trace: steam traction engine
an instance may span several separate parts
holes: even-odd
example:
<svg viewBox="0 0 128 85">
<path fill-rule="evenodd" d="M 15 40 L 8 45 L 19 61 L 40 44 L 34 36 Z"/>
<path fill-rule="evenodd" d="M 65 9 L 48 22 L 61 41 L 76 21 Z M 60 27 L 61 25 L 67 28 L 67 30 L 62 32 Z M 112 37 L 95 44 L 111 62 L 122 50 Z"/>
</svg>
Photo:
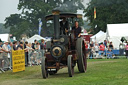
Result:
<svg viewBox="0 0 128 85">
<path fill-rule="evenodd" d="M 87 67 L 87 63 L 86 54 L 85 46 L 84 42 L 82 38 L 77 38 L 77 40 L 74 36 L 74 32 L 72 31 L 70 31 L 68 35 L 60 34 L 61 30 L 60 31 L 59 19 L 64 18 L 62 17 L 71 18 L 79 18 L 83 15 L 78 14 L 66 13 L 60 13 L 60 12 L 56 10 L 57 11 L 53 11 L 53 14 L 48 16 L 46 16 L 46 20 L 53 20 L 54 26 L 54 36 L 50 42 L 49 40 L 46 44 L 46 49 L 48 50 L 45 54 L 45 56 L 43 56 L 42 61 L 41 67 L 42 73 L 43 78 L 47 78 L 49 73 L 49 75 L 51 75 L 55 74 L 60 69 L 66 67 L 68 67 L 68 71 L 69 77 L 72 77 L 74 73 L 74 68 L 77 62 L 77 64 L 79 72 L 85 72 Z"/>
</svg>

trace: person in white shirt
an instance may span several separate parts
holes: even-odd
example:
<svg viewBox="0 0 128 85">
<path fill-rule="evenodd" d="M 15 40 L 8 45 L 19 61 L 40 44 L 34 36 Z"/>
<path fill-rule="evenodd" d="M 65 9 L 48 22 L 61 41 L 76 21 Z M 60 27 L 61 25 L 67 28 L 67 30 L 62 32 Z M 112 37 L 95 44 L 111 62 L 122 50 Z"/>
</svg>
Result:
<svg viewBox="0 0 128 85">
<path fill-rule="evenodd" d="M 8 47 L 8 41 L 5 41 L 2 47 L 3 54 L 3 58 L 5 65 L 5 67 L 9 68 L 10 63 L 8 59 L 8 53 L 10 53 L 10 51 Z"/>
<path fill-rule="evenodd" d="M 95 57 L 98 57 L 99 55 L 99 46 L 95 41 L 94 51 L 95 49 Z"/>
</svg>

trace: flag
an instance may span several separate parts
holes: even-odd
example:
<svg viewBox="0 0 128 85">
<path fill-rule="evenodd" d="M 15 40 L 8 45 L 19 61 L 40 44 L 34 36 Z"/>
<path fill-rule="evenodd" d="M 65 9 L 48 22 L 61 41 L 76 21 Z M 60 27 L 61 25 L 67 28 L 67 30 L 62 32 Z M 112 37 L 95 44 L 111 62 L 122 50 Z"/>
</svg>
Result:
<svg viewBox="0 0 128 85">
<path fill-rule="evenodd" d="M 42 28 L 42 26 L 41 28 L 42 24 L 42 22 L 40 18 L 39 20 L 39 30 L 38 32 L 39 36 Z"/>
<path fill-rule="evenodd" d="M 94 7 L 94 19 L 96 19 L 96 7 Z"/>
</svg>

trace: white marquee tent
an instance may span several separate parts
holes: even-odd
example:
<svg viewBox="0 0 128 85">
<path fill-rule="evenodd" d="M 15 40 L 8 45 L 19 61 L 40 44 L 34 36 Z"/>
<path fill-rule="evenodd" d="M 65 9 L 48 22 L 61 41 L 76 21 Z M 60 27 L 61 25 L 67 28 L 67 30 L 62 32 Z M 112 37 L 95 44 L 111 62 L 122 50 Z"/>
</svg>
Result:
<svg viewBox="0 0 128 85">
<path fill-rule="evenodd" d="M 10 41 L 10 39 L 9 34 L 0 34 L 0 39 L 3 41 Z"/>
<path fill-rule="evenodd" d="M 108 40 L 113 42 L 114 48 L 118 48 L 117 49 L 119 48 L 119 44 L 122 42 L 120 41 L 121 37 L 128 37 L 128 23 L 123 23 L 125 24 L 107 24 L 106 37 Z"/>
<path fill-rule="evenodd" d="M 105 39 L 106 41 L 106 33 L 105 33 L 97 39 L 98 44 L 99 43 L 104 42 Z"/>
<path fill-rule="evenodd" d="M 91 41 L 92 41 L 96 42 L 94 41 L 99 42 L 103 42 L 101 39 L 105 39 L 106 35 L 107 34 L 102 31 L 99 31 L 99 32 L 91 37 Z M 104 38 L 103 37 L 104 35 Z M 103 38 L 101 38 L 101 37 L 102 37 Z"/>
<path fill-rule="evenodd" d="M 47 40 L 39 35 L 35 34 L 35 35 L 28 39 L 27 38 L 28 43 L 34 43 L 34 40 L 41 40 L 42 39 Z"/>
</svg>

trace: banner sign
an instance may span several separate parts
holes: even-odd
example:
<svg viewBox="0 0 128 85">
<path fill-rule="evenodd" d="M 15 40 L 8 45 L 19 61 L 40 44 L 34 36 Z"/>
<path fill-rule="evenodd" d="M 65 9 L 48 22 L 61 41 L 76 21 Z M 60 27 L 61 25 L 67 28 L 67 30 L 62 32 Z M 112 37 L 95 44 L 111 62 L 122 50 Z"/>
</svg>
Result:
<svg viewBox="0 0 128 85">
<path fill-rule="evenodd" d="M 37 19 L 39 20 L 39 29 L 38 34 L 40 35 L 42 27 L 42 23 L 41 18 Z"/>
<path fill-rule="evenodd" d="M 13 66 L 13 72 L 15 72 L 24 71 L 25 69 L 25 55 L 24 50 L 15 50 L 17 51 L 12 51 L 12 60 L 13 64 L 12 62 Z"/>
</svg>

